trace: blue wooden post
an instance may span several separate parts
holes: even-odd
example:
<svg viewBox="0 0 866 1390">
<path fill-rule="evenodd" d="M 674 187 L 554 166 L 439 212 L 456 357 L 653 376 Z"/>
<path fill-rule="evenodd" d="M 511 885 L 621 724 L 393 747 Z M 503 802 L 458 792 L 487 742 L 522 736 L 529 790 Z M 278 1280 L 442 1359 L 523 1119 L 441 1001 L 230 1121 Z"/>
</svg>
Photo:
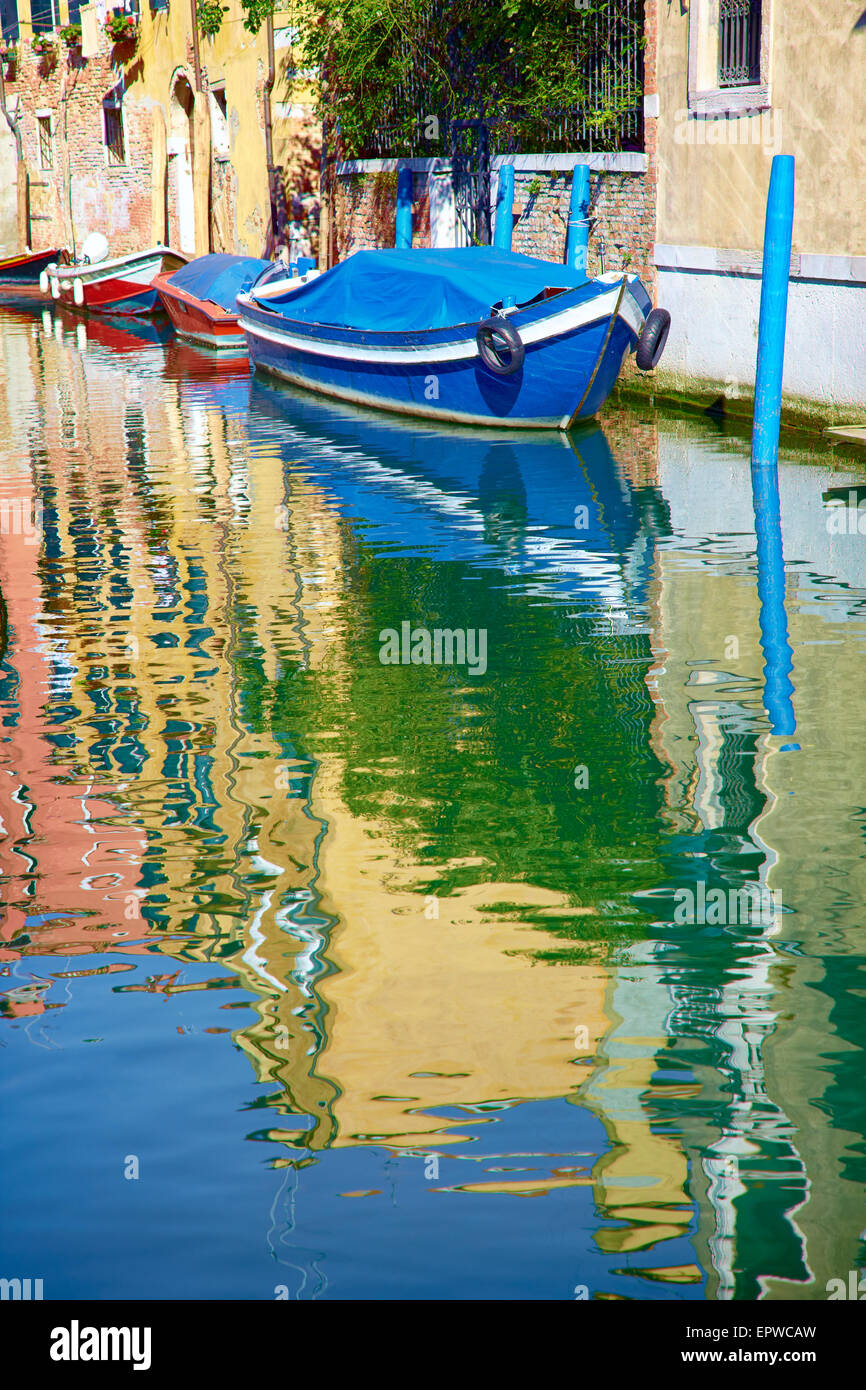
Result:
<svg viewBox="0 0 866 1390">
<path fill-rule="evenodd" d="M 573 172 L 570 206 L 567 234 L 567 247 L 566 262 L 568 266 L 585 274 L 587 270 L 588 256 L 590 191 L 590 173 L 588 165 L 575 165 Z"/>
<path fill-rule="evenodd" d="M 752 466 L 777 463 L 781 410 L 782 382 L 793 225 L 795 164 L 793 156 L 773 157 L 766 216 L 756 378 L 752 455 Z"/>
<path fill-rule="evenodd" d="M 395 245 L 397 249 L 412 249 L 412 213 L 413 177 L 411 168 L 403 166 L 398 172 L 395 236 Z"/>
<path fill-rule="evenodd" d="M 494 246 L 507 251 L 511 250 L 512 243 L 515 178 L 514 166 L 509 163 L 500 167 L 497 197 L 494 237 Z"/>
<path fill-rule="evenodd" d="M 751 470 L 756 530 L 761 641 L 764 657 L 764 701 L 773 733 L 787 737 L 795 733 L 796 723 L 792 700 L 793 686 L 790 677 L 794 662 L 788 636 L 785 602 L 785 574 L 781 525 L 778 462 L 784 354 L 794 206 L 795 172 L 793 156 L 777 156 L 773 159 L 766 216 L 757 360 Z"/>
</svg>

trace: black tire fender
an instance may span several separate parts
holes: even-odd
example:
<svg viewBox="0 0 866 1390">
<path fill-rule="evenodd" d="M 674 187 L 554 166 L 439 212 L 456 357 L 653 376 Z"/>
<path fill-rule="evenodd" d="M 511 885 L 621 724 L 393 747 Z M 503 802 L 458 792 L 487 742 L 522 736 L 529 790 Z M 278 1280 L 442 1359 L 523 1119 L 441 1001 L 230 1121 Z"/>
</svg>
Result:
<svg viewBox="0 0 866 1390">
<path fill-rule="evenodd" d="M 636 350 L 636 364 L 641 371 L 652 371 L 657 365 L 664 351 L 671 325 L 671 315 L 666 309 L 654 308 L 648 314 L 639 338 Z"/>
<path fill-rule="evenodd" d="M 503 317 L 490 317 L 480 322 L 476 334 L 476 340 L 479 354 L 485 367 L 495 374 L 501 376 L 509 376 L 519 371 L 523 364 L 525 356 L 525 347 L 516 327 Z"/>
</svg>

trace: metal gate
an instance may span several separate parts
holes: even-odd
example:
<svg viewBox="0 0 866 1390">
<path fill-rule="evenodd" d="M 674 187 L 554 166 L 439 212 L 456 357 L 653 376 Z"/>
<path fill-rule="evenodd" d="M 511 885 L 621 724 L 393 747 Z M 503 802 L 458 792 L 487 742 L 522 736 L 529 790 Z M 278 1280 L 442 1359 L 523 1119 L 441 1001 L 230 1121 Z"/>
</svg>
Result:
<svg viewBox="0 0 866 1390">
<path fill-rule="evenodd" d="M 491 207 L 490 152 L 488 127 L 484 121 L 477 119 L 465 120 L 454 120 L 449 123 L 451 147 L 451 167 L 455 220 L 455 245 L 464 246 L 476 244 L 489 245 L 491 240 Z"/>
</svg>

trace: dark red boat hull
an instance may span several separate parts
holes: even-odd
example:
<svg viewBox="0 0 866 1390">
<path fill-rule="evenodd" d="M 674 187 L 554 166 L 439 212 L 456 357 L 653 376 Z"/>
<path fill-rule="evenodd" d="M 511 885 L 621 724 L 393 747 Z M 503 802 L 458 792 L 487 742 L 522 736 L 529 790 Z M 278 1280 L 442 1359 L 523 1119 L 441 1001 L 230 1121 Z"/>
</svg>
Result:
<svg viewBox="0 0 866 1390">
<path fill-rule="evenodd" d="M 0 287 L 22 287 L 37 284 L 41 273 L 50 264 L 56 261 L 60 253 L 56 248 L 47 251 L 23 254 L 0 260 Z"/>
</svg>

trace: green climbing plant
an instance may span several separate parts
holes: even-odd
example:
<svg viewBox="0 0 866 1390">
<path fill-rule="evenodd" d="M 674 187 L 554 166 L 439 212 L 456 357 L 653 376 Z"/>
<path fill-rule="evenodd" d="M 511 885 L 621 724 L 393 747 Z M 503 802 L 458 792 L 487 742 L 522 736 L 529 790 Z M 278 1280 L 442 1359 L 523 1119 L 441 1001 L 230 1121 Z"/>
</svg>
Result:
<svg viewBox="0 0 866 1390">
<path fill-rule="evenodd" d="M 481 119 L 493 130 L 498 150 L 576 147 L 576 130 L 597 149 L 621 147 L 623 122 L 637 111 L 641 95 L 640 56 L 644 41 L 641 16 L 614 10 L 607 0 L 461 0 L 288 0 L 287 9 L 294 42 L 294 67 L 318 73 L 318 116 L 333 123 L 343 155 L 360 155 L 374 140 L 394 154 L 435 153 L 444 147 L 447 121 Z M 240 0 L 244 29 L 255 35 L 275 12 L 275 0 Z M 208 34 L 219 32 L 227 8 L 210 0 L 198 0 L 200 27 Z"/>
<path fill-rule="evenodd" d="M 318 114 L 339 124 L 340 147 L 345 155 L 361 154 L 374 137 L 392 153 L 436 152 L 449 120 L 482 119 L 494 133 L 498 150 L 576 147 L 577 132 L 590 139 L 593 148 L 619 147 L 624 120 L 639 109 L 643 28 L 639 16 L 613 9 L 609 0 L 513 0 L 294 0 L 293 18 L 306 64 L 323 74 Z"/>
<path fill-rule="evenodd" d="M 219 33 L 222 25 L 223 15 L 229 13 L 229 7 L 218 3 L 213 3 L 209 0 L 197 0 L 197 22 L 200 32 L 207 37 L 212 37 Z"/>
<path fill-rule="evenodd" d="M 273 16 L 276 7 L 273 0 L 241 0 L 241 6 L 244 12 L 243 27 L 253 34 L 258 34 L 263 24 L 265 24 L 268 18 Z"/>
</svg>

